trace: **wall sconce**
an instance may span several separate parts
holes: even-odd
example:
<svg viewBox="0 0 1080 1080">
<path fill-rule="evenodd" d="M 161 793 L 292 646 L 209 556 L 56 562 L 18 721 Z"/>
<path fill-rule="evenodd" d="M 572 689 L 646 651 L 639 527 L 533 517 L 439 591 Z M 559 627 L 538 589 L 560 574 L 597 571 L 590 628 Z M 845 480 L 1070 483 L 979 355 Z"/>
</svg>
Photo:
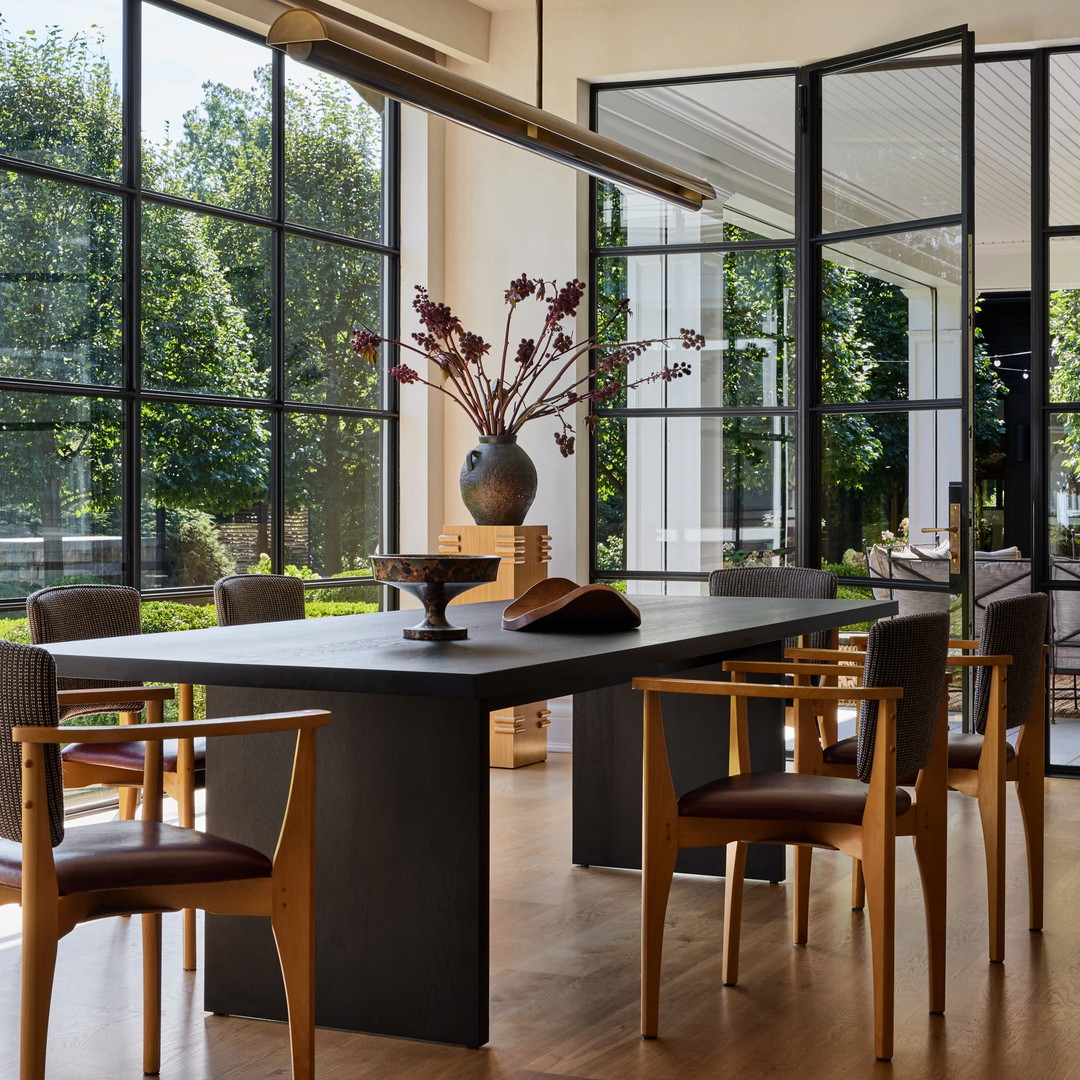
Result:
<svg viewBox="0 0 1080 1080">
<path fill-rule="evenodd" d="M 593 175 L 632 188 L 691 210 L 699 210 L 704 200 L 715 198 L 715 191 L 709 183 L 555 115 L 455 73 L 373 36 L 301 8 L 281 14 L 268 30 L 267 45 L 283 49 L 293 59 L 340 78 L 359 83 L 428 112 Z"/>
</svg>

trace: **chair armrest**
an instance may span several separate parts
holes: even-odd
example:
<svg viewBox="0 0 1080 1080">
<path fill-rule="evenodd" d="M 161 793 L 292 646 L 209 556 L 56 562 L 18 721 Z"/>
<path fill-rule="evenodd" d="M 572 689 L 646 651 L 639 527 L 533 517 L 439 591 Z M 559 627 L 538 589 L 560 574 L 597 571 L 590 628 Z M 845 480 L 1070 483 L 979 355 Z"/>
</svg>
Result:
<svg viewBox="0 0 1080 1080">
<path fill-rule="evenodd" d="M 698 694 L 710 696 L 779 698 L 821 700 L 848 700 L 853 699 L 878 700 L 899 699 L 904 695 L 901 687 L 804 687 L 784 685 L 720 682 L 662 677 L 640 677 L 633 680 L 632 685 L 635 690 Z"/>
<path fill-rule="evenodd" d="M 786 649 L 784 654 L 786 658 L 802 660 L 832 661 L 838 663 L 861 664 L 865 658 L 865 652 L 834 649 L 811 649 L 802 647 Z"/>
<path fill-rule="evenodd" d="M 819 663 L 806 663 L 778 661 L 725 661 L 722 669 L 729 672 L 778 674 L 836 676 L 853 677 L 862 673 L 859 666 Z"/>
<path fill-rule="evenodd" d="M 958 667 L 980 667 L 1003 666 L 1011 665 L 1013 658 L 1008 655 L 949 655 L 946 660 L 947 666 Z"/>
<path fill-rule="evenodd" d="M 980 645 L 979 641 L 973 640 L 951 639 L 948 643 L 949 649 L 977 649 Z"/>
<path fill-rule="evenodd" d="M 92 704 L 106 704 L 114 702 L 149 701 L 162 701 L 171 700 L 174 696 L 173 687 L 131 686 L 110 688 L 93 688 L 57 691 L 58 705 L 65 706 Z"/>
<path fill-rule="evenodd" d="M 331 722 L 331 714 L 324 710 L 303 710 L 295 712 L 263 714 L 246 717 L 192 721 L 185 722 L 181 730 L 176 723 L 117 726 L 90 726 L 77 728 L 78 741 L 89 743 L 137 742 L 158 742 L 176 738 L 181 734 L 186 738 L 209 737 L 303 730 L 324 726 Z M 12 740 L 19 743 L 46 744 L 71 742 L 72 728 L 56 728 L 41 726 L 17 726 L 12 729 Z"/>
</svg>

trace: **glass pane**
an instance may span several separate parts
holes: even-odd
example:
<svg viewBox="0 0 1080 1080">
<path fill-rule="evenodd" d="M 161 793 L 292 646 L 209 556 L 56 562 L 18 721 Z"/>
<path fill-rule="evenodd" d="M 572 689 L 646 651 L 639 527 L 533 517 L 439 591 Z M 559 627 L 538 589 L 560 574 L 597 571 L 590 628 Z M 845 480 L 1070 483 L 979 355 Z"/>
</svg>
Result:
<svg viewBox="0 0 1080 1080">
<path fill-rule="evenodd" d="M 286 60 L 285 151 L 285 195 L 287 220 L 323 230 L 374 242 L 382 239 L 382 189 L 383 123 L 387 99 L 374 92 Z"/>
<path fill-rule="evenodd" d="M 360 417 L 306 413 L 288 413 L 285 423 L 286 531 L 286 561 L 309 573 L 326 578 L 345 572 L 352 576 L 370 573 L 369 556 L 377 550 L 381 541 L 383 464 L 381 424 L 378 420 Z"/>
<path fill-rule="evenodd" d="M 260 411 L 176 403 L 144 403 L 142 410 L 142 503 L 141 507 L 142 583 L 144 588 L 210 585 L 223 575 L 248 569 L 270 550 L 269 416 Z"/>
<path fill-rule="evenodd" d="M 846 242 L 823 249 L 823 344 L 822 401 L 830 403 L 959 397 L 963 316 L 961 308 L 960 265 L 960 230 L 951 228 L 923 232 L 903 233 Z"/>
<path fill-rule="evenodd" d="M 291 400 L 371 408 L 381 407 L 381 367 L 360 362 L 349 346 L 350 335 L 357 328 L 379 329 L 382 322 L 382 258 L 370 252 L 291 235 L 286 242 L 285 265 L 285 371 L 286 397 Z"/>
<path fill-rule="evenodd" d="M 868 559 L 871 576 L 888 576 L 886 557 L 890 549 L 904 549 L 910 541 L 929 557 L 938 558 L 946 535 L 922 532 L 948 522 L 948 483 L 960 479 L 962 428 L 960 410 L 927 410 L 909 412 L 827 415 L 822 418 L 821 503 L 821 537 L 823 561 L 829 564 L 859 562 L 860 552 Z"/>
<path fill-rule="evenodd" d="M 122 167 L 121 148 L 123 121 L 120 93 L 122 82 L 122 0 L 0 0 L 0 154 L 93 176 L 119 181 Z"/>
<path fill-rule="evenodd" d="M 1050 551 L 1053 562 L 1062 565 L 1062 573 L 1055 572 L 1055 578 L 1067 579 L 1070 571 L 1080 558 L 1080 412 L 1051 414 L 1048 436 L 1050 502 L 1048 509 L 1048 522 Z"/>
<path fill-rule="evenodd" d="M 698 572 L 744 561 L 771 561 L 792 551 L 794 540 L 794 422 L 786 417 L 601 419 L 595 426 L 597 473 L 596 501 L 597 569 L 610 571 L 627 570 Z"/>
<path fill-rule="evenodd" d="M 1051 237 L 1049 247 L 1049 270 L 1050 276 L 1049 317 L 1051 375 L 1050 380 L 1050 401 L 1070 403 L 1080 401 L 1080 237 Z"/>
<path fill-rule="evenodd" d="M 0 376 L 68 382 L 117 383 L 121 377 L 122 239 L 122 203 L 117 197 L 95 193 L 73 185 L 0 171 L 0 247 L 4 252 L 4 271 L 0 278 Z"/>
<path fill-rule="evenodd" d="M 961 213 L 962 157 L 961 59 L 959 43 L 944 48 L 913 54 L 825 75 L 822 79 L 822 232 L 832 232 Z"/>
<path fill-rule="evenodd" d="M 1080 224 L 1080 117 L 1077 112 L 1080 99 L 1080 55 L 1073 53 L 1051 54 L 1049 73 L 1048 165 L 1049 171 L 1049 225 L 1067 225 Z"/>
<path fill-rule="evenodd" d="M 719 195 L 697 212 L 675 208 L 655 198 L 605 183 L 598 185 L 598 245 L 673 244 L 791 237 L 794 225 L 794 78 L 782 77 L 724 79 L 664 86 L 645 86 L 602 91 L 597 96 L 597 130 L 604 135 L 710 181 Z"/>
<path fill-rule="evenodd" d="M 267 230 L 145 202 L 142 223 L 142 357 L 144 385 L 156 389 L 183 390 L 242 397 L 269 396 L 270 338 L 270 237 Z"/>
<path fill-rule="evenodd" d="M 981 291 L 1009 289 L 1030 289 L 1031 169 L 1030 63 L 1024 59 L 975 64 L 975 232 L 976 254 L 974 261 L 976 288 Z"/>
<path fill-rule="evenodd" d="M 142 4 L 142 87 L 143 183 L 147 188 L 253 213 L 268 214 L 270 206 L 270 51 L 265 47 L 150 4 Z"/>
<path fill-rule="evenodd" d="M 20 597 L 48 585 L 84 582 L 121 583 L 124 578 L 121 502 L 122 483 L 121 466 L 122 412 L 118 401 L 8 391 L 0 396 L 0 598 Z"/>
<path fill-rule="evenodd" d="M 629 369 L 642 378 L 669 362 L 684 361 L 692 367 L 689 377 L 647 383 L 606 403 L 634 408 L 658 407 L 691 408 L 706 406 L 783 406 L 791 404 L 794 396 L 794 276 L 792 251 L 763 251 L 639 256 L 602 259 L 597 262 L 598 321 L 606 324 L 618 299 L 629 298 L 631 316 L 616 316 L 601 339 L 609 342 L 676 336 L 682 326 L 698 330 L 708 339 L 701 353 L 687 352 L 676 343 L 665 356 L 660 349 L 650 350 Z"/>
</svg>

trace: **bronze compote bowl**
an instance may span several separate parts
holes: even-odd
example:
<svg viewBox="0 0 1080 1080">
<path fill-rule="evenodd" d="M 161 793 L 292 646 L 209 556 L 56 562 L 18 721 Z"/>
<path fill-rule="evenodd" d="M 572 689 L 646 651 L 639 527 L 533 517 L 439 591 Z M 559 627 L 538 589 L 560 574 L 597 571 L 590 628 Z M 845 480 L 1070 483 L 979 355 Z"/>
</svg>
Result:
<svg viewBox="0 0 1080 1080">
<path fill-rule="evenodd" d="M 453 598 L 478 585 L 495 581 L 502 556 L 473 555 L 395 554 L 371 556 L 374 579 L 414 595 L 424 605 L 425 617 L 418 625 L 402 630 L 405 639 L 434 641 L 457 640 L 468 638 L 467 628 L 453 626 L 445 618 L 445 607 Z"/>
</svg>

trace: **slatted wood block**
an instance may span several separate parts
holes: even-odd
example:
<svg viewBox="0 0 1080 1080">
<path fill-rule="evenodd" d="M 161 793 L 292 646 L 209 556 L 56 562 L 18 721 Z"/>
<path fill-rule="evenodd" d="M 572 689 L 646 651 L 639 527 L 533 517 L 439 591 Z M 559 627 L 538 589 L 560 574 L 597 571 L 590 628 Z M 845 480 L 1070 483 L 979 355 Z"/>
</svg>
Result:
<svg viewBox="0 0 1080 1080">
<path fill-rule="evenodd" d="M 551 538 L 546 526 L 509 526 L 444 525 L 438 548 L 440 554 L 485 554 L 502 556 L 502 561 L 496 581 L 473 589 L 454 600 L 451 604 L 514 599 L 547 576 Z M 490 765 L 499 768 L 516 768 L 545 761 L 547 756 L 547 728 L 550 724 L 547 702 L 537 702 L 491 713 Z"/>
</svg>

